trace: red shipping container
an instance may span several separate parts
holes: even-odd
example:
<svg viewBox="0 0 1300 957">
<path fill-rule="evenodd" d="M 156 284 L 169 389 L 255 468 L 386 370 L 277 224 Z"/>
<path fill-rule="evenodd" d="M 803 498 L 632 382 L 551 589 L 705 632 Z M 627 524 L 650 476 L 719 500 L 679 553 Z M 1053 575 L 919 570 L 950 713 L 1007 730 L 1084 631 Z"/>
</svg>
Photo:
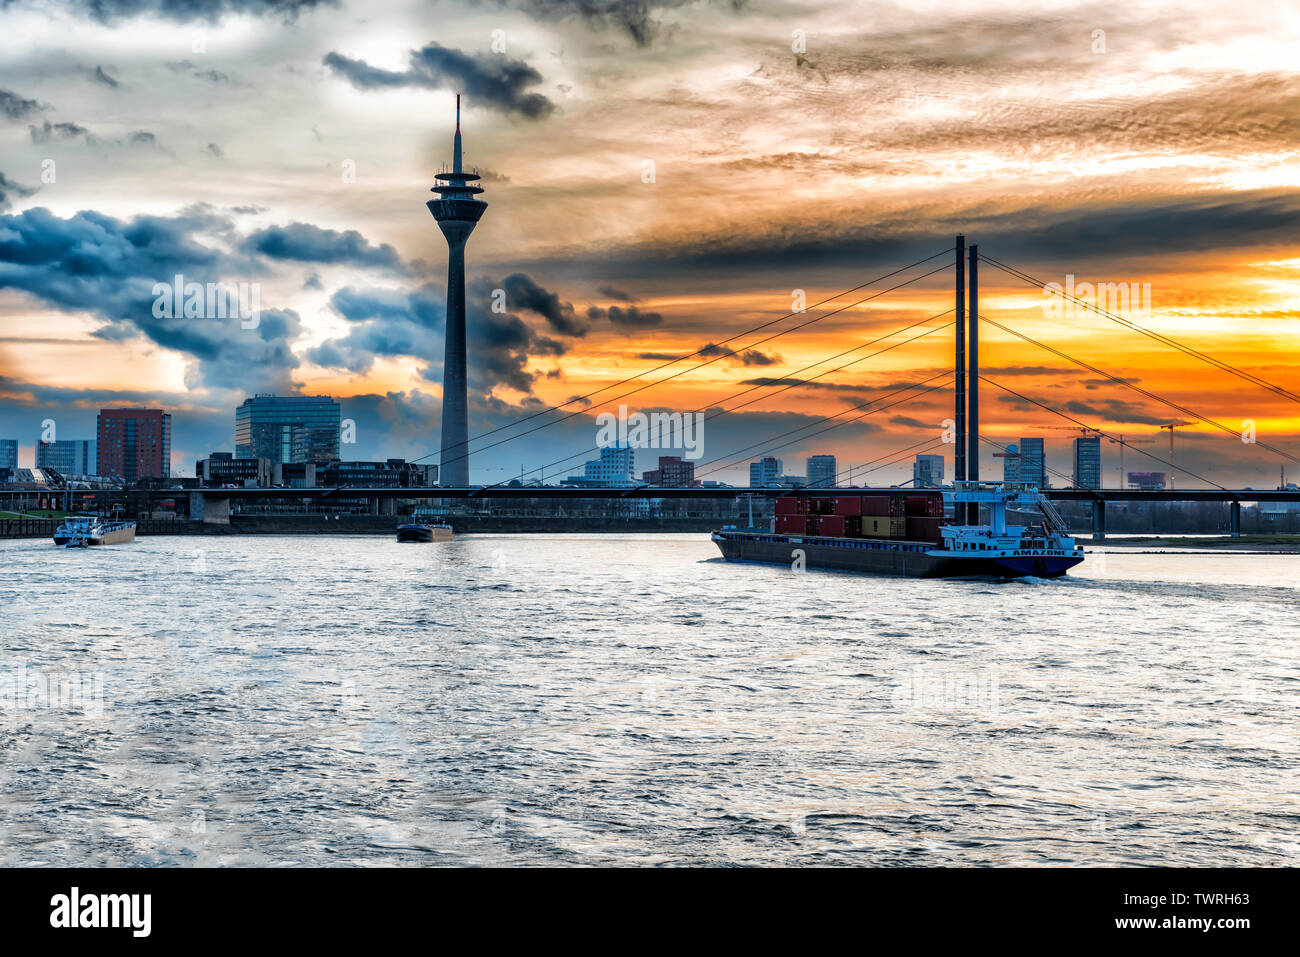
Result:
<svg viewBox="0 0 1300 957">
<path fill-rule="evenodd" d="M 801 515 L 777 515 L 775 519 L 775 529 L 776 533 L 795 534 L 806 534 L 807 518 Z"/>
<path fill-rule="evenodd" d="M 775 515 L 795 515 L 800 514 L 799 505 L 799 500 L 793 496 L 784 496 L 775 499 Z"/>
<path fill-rule="evenodd" d="M 885 517 L 890 514 L 890 498 L 886 496 L 863 496 L 860 500 L 860 514 L 866 516 L 878 516 Z"/>
<path fill-rule="evenodd" d="M 845 531 L 845 517 L 838 515 L 820 515 L 817 520 L 817 534 L 821 536 L 844 537 Z"/>
<path fill-rule="evenodd" d="M 912 496 L 906 497 L 905 514 L 909 516 L 922 516 L 937 517 L 942 516 L 943 512 L 942 498 L 940 494 Z"/>
<path fill-rule="evenodd" d="M 836 496 L 834 508 L 836 515 L 851 516 L 860 516 L 862 513 L 862 500 L 861 496 Z"/>
</svg>

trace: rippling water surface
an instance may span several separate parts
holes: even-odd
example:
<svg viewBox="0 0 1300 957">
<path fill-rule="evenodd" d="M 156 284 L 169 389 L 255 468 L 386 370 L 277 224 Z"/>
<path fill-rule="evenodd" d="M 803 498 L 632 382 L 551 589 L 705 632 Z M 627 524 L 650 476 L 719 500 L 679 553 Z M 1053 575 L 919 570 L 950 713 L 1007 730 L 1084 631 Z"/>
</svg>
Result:
<svg viewBox="0 0 1300 957">
<path fill-rule="evenodd" d="M 705 535 L 464 536 L 451 543 L 410 545 L 364 536 L 143 538 L 130 545 L 73 551 L 35 540 L 0 543 L 0 862 L 7 864 L 456 864 L 1295 865 L 1300 857 L 1297 757 L 1300 722 L 1300 556 L 1096 553 L 1068 580 L 1001 583 L 918 581 L 723 563 Z M 77 675 L 92 692 L 79 701 L 40 688 Z"/>
</svg>

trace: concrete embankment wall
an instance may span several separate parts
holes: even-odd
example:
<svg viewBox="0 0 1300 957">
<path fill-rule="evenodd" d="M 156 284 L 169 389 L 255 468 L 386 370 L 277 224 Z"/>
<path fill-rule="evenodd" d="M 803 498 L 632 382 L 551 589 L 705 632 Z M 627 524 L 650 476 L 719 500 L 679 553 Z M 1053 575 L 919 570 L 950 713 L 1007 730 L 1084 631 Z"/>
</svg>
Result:
<svg viewBox="0 0 1300 957">
<path fill-rule="evenodd" d="M 311 534 L 357 534 L 394 535 L 397 525 L 407 520 L 389 516 L 346 514 L 326 518 L 318 514 L 297 515 L 231 515 L 230 524 L 213 524 L 184 520 L 140 520 L 137 525 L 137 536 L 170 535 Z M 457 533 L 551 533 L 706 532 L 729 523 L 723 518 L 611 518 L 454 516 L 449 521 Z M 33 518 L 0 520 L 0 538 L 52 538 L 58 520 Z"/>
<path fill-rule="evenodd" d="M 15 538 L 52 538 L 55 529 L 61 524 L 60 520 L 45 518 L 20 518 L 18 519 L 0 519 L 0 539 Z M 204 529 L 196 527 L 200 524 L 182 520 L 158 519 L 145 519 L 137 521 L 137 535 L 157 535 L 202 534 Z"/>
<path fill-rule="evenodd" d="M 727 524 L 728 520 L 712 518 L 606 518 L 540 517 L 530 518 L 483 516 L 453 516 L 446 521 L 458 533 L 682 532 L 705 532 Z M 232 515 L 230 526 L 210 525 L 203 527 L 204 534 L 375 534 L 394 535 L 396 527 L 410 519 L 384 516 L 344 514 L 326 519 L 320 515 Z"/>
</svg>

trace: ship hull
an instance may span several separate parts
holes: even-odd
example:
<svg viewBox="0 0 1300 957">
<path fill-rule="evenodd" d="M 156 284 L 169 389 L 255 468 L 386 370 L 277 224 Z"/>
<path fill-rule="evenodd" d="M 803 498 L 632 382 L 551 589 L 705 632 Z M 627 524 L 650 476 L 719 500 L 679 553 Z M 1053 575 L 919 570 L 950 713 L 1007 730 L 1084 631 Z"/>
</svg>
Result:
<svg viewBox="0 0 1300 957">
<path fill-rule="evenodd" d="M 454 534 L 452 530 L 444 527 L 419 525 L 404 525 L 397 528 L 397 542 L 423 543 L 449 541 L 453 540 Z"/>
<path fill-rule="evenodd" d="M 79 543 L 83 542 L 94 546 L 127 543 L 134 541 L 136 533 L 136 527 L 133 523 L 126 526 L 88 534 L 64 533 L 56 532 L 53 538 L 55 546 L 65 546 L 72 542 Z"/>
<path fill-rule="evenodd" d="M 959 556 L 944 552 L 936 546 L 919 542 L 789 536 L 767 533 L 735 533 L 719 532 L 712 536 L 726 560 L 775 564 L 796 567 L 817 568 L 906 577 L 931 578 L 978 578 L 1059 577 L 1083 559 L 1069 553 L 1045 551 L 1029 554 L 982 557 Z"/>
</svg>

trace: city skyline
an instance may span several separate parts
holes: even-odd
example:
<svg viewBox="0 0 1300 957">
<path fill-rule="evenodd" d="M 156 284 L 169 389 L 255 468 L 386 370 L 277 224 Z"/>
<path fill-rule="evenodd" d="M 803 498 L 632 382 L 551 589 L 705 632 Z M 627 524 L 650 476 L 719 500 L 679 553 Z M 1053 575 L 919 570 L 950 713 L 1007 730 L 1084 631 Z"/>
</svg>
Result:
<svg viewBox="0 0 1300 957">
<path fill-rule="evenodd" d="M 954 233 L 1050 282 L 1135 283 L 1153 306 L 1143 323 L 1276 382 L 1291 382 L 1299 283 L 1294 112 L 1300 85 L 1290 54 L 1300 30 L 1287 4 L 1267 36 L 1237 23 L 1227 3 L 1194 4 L 1201 27 L 1189 33 L 1181 10 L 1060 7 L 1051 29 L 982 4 L 956 14 L 938 7 L 924 31 L 904 28 L 897 8 L 874 5 L 648 5 L 640 21 L 444 3 L 429 8 L 379 4 L 410 16 L 410 29 L 355 30 L 360 9 L 346 4 L 283 16 L 231 12 L 215 21 L 100 13 L 5 9 L 0 20 L 27 48 L 1 69 L 0 174 L 0 435 L 19 438 L 21 463 L 31 464 L 40 421 L 55 417 L 61 437 L 92 438 L 95 410 L 116 406 L 167 408 L 174 416 L 174 475 L 229 443 L 229 409 L 256 392 L 333 395 L 358 432 L 344 459 L 438 458 L 445 248 L 419 207 L 448 155 L 455 90 L 463 89 L 473 165 L 492 189 L 494 212 L 477 231 L 467 279 L 471 436 L 486 432 L 787 314 L 797 289 L 809 304 L 948 245 Z M 1088 315 L 1048 316 L 1042 293 L 988 267 L 980 273 L 983 313 L 1234 426 L 1249 418 L 1269 443 L 1294 450 L 1300 426 L 1293 404 Z M 741 336 L 721 360 L 646 393 L 640 409 L 693 410 L 951 306 L 950 277 L 940 275 L 751 350 Z M 706 459 L 729 453 L 950 366 L 951 336 L 942 332 L 709 423 Z M 986 326 L 981 355 L 986 368 L 1031 396 L 1054 400 L 1092 427 L 1162 439 L 1147 451 L 1166 458 L 1160 427 L 1178 415 Z M 847 468 L 940 429 L 952 406 L 946 389 L 827 436 L 773 451 L 788 462 L 827 452 Z M 547 476 L 580 473 L 601 407 L 575 406 L 571 421 L 474 456 L 474 482 L 493 483 L 574 452 Z M 153 320 L 148 289 L 177 275 L 201 282 L 260 282 L 262 310 L 256 329 L 217 320 Z M 1279 459 L 1201 426 L 1178 430 L 1178 463 L 1237 486 L 1275 486 Z M 1059 420 L 984 391 L 982 433 L 1006 444 Z M 1072 472 L 1070 441 L 1048 437 L 1048 467 Z M 876 474 L 884 484 L 907 480 L 911 457 Z M 1125 470 L 1170 471 L 1132 449 Z M 1118 475 L 1115 448 L 1102 443 L 1102 478 Z M 83 259 L 96 265 L 97 280 L 64 280 Z M 708 477 L 744 484 L 748 457 L 734 468 Z M 981 474 L 1002 473 L 990 447 Z M 41 181 L 45 160 L 56 162 L 54 182 Z"/>
</svg>

